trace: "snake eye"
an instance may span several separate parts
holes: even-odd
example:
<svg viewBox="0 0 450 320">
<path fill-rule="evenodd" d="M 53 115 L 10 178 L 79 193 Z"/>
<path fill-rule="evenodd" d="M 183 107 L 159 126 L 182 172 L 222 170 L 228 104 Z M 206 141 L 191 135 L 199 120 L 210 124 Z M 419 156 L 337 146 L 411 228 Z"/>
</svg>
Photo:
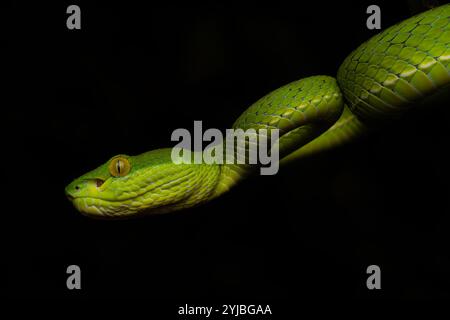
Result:
<svg viewBox="0 0 450 320">
<path fill-rule="evenodd" d="M 119 156 L 111 160 L 110 164 L 109 165 L 109 171 L 112 176 L 117 177 L 121 177 L 126 176 L 129 172 L 131 168 L 131 166 L 128 160 L 128 159 Z"/>
</svg>

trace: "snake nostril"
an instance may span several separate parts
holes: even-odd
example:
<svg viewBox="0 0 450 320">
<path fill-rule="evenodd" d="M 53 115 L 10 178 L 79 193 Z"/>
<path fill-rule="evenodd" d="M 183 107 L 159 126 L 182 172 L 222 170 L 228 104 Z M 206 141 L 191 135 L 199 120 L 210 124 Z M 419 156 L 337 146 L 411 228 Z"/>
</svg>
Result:
<svg viewBox="0 0 450 320">
<path fill-rule="evenodd" d="M 75 185 L 75 189 L 78 190 L 81 188 L 77 185 L 76 187 Z"/>
</svg>

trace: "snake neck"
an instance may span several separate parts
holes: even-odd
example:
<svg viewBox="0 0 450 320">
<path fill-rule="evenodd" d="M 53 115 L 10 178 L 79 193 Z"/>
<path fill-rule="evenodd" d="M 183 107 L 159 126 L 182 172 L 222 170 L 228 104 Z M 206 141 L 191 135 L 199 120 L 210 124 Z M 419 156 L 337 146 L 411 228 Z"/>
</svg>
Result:
<svg viewBox="0 0 450 320">
<path fill-rule="evenodd" d="M 240 181 L 245 179 L 249 175 L 250 175 L 253 170 L 251 170 L 242 165 L 234 165 L 224 164 L 220 166 L 220 172 L 216 186 L 212 194 L 211 199 L 213 199 L 227 192 L 240 182 Z"/>
<path fill-rule="evenodd" d="M 249 140 L 245 139 L 237 139 L 237 141 L 233 135 L 231 139 L 228 135 L 221 143 L 216 150 L 216 152 L 221 153 L 222 157 L 220 164 L 216 163 L 210 165 L 215 166 L 218 170 L 217 181 L 214 190 L 211 194 L 211 199 L 215 198 L 227 192 L 240 182 L 256 172 L 258 167 L 257 165 L 251 165 L 249 159 Z M 242 143 L 239 146 L 238 140 Z"/>
</svg>

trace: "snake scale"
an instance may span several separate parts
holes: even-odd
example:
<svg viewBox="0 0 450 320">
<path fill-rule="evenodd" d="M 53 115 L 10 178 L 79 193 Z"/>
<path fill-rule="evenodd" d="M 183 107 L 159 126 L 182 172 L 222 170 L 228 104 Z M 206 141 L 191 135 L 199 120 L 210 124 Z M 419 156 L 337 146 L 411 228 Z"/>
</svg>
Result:
<svg viewBox="0 0 450 320">
<path fill-rule="evenodd" d="M 401 22 L 374 36 L 361 45 L 346 58 L 338 70 L 337 79 L 329 76 L 313 76 L 292 82 L 264 96 L 248 108 L 234 123 L 233 128 L 250 129 L 279 129 L 279 151 L 282 164 L 335 147 L 353 140 L 372 128 L 392 119 L 398 118 L 417 104 L 429 105 L 433 98 L 448 90 L 450 79 L 450 5 L 446 4 L 422 13 Z M 129 217 L 151 213 L 164 213 L 202 204 L 223 194 L 254 171 L 255 165 L 221 164 L 173 164 L 171 157 L 171 148 L 150 151 L 136 156 L 118 155 L 111 158 L 106 163 L 76 179 L 66 187 L 65 193 L 76 209 L 88 216 L 107 218 Z"/>
</svg>

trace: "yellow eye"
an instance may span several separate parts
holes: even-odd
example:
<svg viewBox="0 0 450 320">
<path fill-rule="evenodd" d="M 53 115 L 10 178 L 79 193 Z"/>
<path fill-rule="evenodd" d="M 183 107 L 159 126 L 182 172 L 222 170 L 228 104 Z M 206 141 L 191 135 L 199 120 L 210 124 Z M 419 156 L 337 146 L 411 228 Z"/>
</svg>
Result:
<svg viewBox="0 0 450 320">
<path fill-rule="evenodd" d="M 109 171 L 112 176 L 117 177 L 121 177 L 126 176 L 129 172 L 131 168 L 131 166 L 129 162 L 126 158 L 120 156 L 111 160 L 110 164 L 109 165 Z"/>
</svg>

